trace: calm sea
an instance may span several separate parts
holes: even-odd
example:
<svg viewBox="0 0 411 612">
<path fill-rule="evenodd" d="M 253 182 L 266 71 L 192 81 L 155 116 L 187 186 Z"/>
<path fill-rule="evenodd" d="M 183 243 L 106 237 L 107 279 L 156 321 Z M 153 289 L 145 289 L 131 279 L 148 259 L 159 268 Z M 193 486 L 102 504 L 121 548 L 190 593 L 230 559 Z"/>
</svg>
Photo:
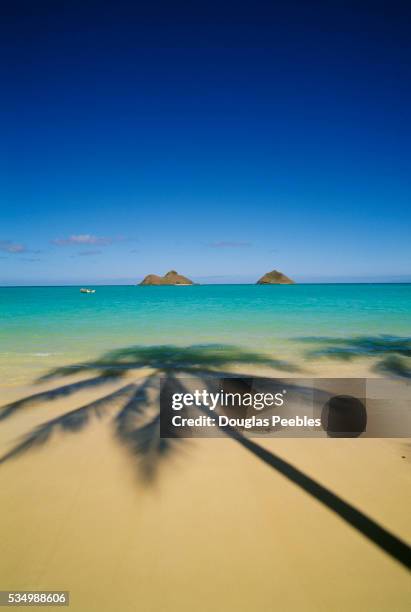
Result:
<svg viewBox="0 0 411 612">
<path fill-rule="evenodd" d="M 79 287 L 30 287 L 0 288 L 0 384 L 14 384 L 59 364 L 101 355 L 105 350 L 132 345 L 168 344 L 187 345 L 195 343 L 225 343 L 261 350 L 276 356 L 298 358 L 304 346 L 297 339 L 306 336 L 342 336 L 391 334 L 403 336 L 411 334 L 411 284 L 339 284 L 321 285 L 312 284 L 288 286 L 214 285 L 171 287 L 97 286 L 95 295 L 80 294 Z"/>
</svg>

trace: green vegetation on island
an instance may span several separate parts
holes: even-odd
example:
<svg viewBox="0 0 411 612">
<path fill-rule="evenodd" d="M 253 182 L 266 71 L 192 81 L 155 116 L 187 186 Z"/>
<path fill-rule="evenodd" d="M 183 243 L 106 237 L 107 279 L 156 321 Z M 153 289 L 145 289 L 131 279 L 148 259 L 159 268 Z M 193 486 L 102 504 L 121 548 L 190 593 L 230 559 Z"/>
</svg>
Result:
<svg viewBox="0 0 411 612">
<path fill-rule="evenodd" d="M 276 270 L 272 270 L 272 271 L 267 273 L 258 280 L 256 284 L 295 284 L 295 282 L 285 275 L 280 272 Z"/>
<path fill-rule="evenodd" d="M 164 285 L 194 285 L 193 281 L 182 275 L 178 274 L 175 270 L 171 270 L 162 277 L 155 274 L 149 274 L 141 281 L 140 285 L 157 285 L 155 286 Z"/>
</svg>

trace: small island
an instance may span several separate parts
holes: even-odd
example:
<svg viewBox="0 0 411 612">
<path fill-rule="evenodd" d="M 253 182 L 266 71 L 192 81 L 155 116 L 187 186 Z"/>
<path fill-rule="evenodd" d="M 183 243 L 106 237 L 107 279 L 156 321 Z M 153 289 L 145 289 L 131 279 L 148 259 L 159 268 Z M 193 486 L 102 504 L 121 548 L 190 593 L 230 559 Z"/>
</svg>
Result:
<svg viewBox="0 0 411 612">
<path fill-rule="evenodd" d="M 272 271 L 267 273 L 258 280 L 256 284 L 260 284 L 264 285 L 271 284 L 295 284 L 295 282 L 288 277 L 277 270 Z"/>
<path fill-rule="evenodd" d="M 161 276 L 154 274 L 149 274 L 138 284 L 147 286 L 151 285 L 155 286 L 170 285 L 194 285 L 194 282 L 188 278 L 182 275 L 178 274 L 175 270 L 171 270 L 161 277 Z"/>
</svg>

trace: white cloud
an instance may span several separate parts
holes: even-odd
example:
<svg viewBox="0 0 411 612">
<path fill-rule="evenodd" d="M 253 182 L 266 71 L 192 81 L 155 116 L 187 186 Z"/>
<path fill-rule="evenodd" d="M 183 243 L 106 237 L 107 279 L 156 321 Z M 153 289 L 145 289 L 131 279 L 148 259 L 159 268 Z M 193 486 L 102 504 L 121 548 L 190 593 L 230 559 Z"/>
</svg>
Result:
<svg viewBox="0 0 411 612">
<path fill-rule="evenodd" d="M 0 240 L 0 250 L 7 253 L 14 254 L 25 253 L 27 252 L 27 248 L 22 244 L 13 242 L 8 240 Z"/>
<path fill-rule="evenodd" d="M 78 234 L 76 235 L 71 235 L 67 238 L 58 238 L 51 241 L 54 244 L 58 246 L 83 245 L 95 245 L 106 246 L 112 244 L 113 240 L 110 238 L 102 237 L 98 237 L 94 235 L 90 234 Z"/>
</svg>

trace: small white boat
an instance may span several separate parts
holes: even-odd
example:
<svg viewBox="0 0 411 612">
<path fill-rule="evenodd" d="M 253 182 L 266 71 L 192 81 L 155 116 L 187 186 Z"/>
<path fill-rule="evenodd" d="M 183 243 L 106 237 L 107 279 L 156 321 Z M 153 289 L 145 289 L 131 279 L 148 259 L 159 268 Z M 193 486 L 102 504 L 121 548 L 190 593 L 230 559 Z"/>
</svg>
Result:
<svg viewBox="0 0 411 612">
<path fill-rule="evenodd" d="M 95 293 L 95 289 L 85 288 L 81 288 L 80 291 L 80 293 L 84 293 L 91 294 Z"/>
</svg>

